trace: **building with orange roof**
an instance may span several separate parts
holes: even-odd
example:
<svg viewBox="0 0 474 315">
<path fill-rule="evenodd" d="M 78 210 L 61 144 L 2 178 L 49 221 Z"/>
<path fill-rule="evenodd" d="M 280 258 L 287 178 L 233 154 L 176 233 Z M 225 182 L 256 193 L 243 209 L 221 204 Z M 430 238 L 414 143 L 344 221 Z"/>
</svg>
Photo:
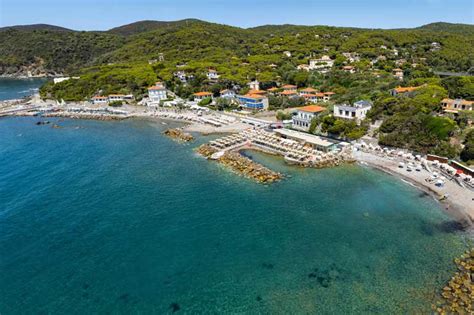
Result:
<svg viewBox="0 0 474 315">
<path fill-rule="evenodd" d="M 212 99 L 213 94 L 209 92 L 204 92 L 204 91 L 202 92 L 198 92 L 193 94 L 194 96 L 194 100 L 196 101 L 200 101 L 207 98 L 211 97 Z"/>
<path fill-rule="evenodd" d="M 165 85 L 161 82 L 156 82 L 155 85 L 148 88 L 148 95 L 149 101 L 148 105 L 155 105 L 160 103 L 160 101 L 167 99 L 167 93 Z"/>
<path fill-rule="evenodd" d="M 309 106 L 299 107 L 294 110 L 296 110 L 292 118 L 292 128 L 297 130 L 308 131 L 311 124 L 312 119 L 318 115 L 326 110 L 326 108 L 320 106 L 314 105 L 307 105 Z"/>
<path fill-rule="evenodd" d="M 298 92 L 297 94 L 296 90 L 285 90 L 281 92 L 278 94 L 281 96 L 292 98 L 293 97 L 298 97 Z"/>
<path fill-rule="evenodd" d="M 327 92 L 323 92 L 323 101 L 326 102 L 330 101 L 332 97 L 332 96 L 336 94 L 337 93 L 329 91 Z"/>
<path fill-rule="evenodd" d="M 295 91 L 296 93 L 297 88 L 297 87 L 298 86 L 294 85 L 286 84 L 288 85 L 283 85 L 281 88 L 285 91 Z"/>
<path fill-rule="evenodd" d="M 356 68 L 354 66 L 348 65 L 347 66 L 343 66 L 342 69 L 345 72 L 351 73 L 355 73 L 356 72 Z"/>
<path fill-rule="evenodd" d="M 316 89 L 309 87 L 301 90 L 300 91 L 300 95 L 309 94 L 314 94 L 318 92 Z"/>
<path fill-rule="evenodd" d="M 278 91 L 280 89 L 276 87 L 273 87 L 268 89 L 267 88 L 267 92 L 272 93 L 274 93 Z"/>
<path fill-rule="evenodd" d="M 452 99 L 446 98 L 441 101 L 441 105 L 444 111 L 447 112 L 453 113 L 457 113 L 461 110 L 472 111 L 474 106 L 474 101 L 470 101 L 462 99 Z"/>
<path fill-rule="evenodd" d="M 396 96 L 400 94 L 404 94 L 411 93 L 415 91 L 421 87 L 422 86 L 414 87 L 400 87 L 400 86 L 391 90 L 391 94 L 392 96 Z"/>
<path fill-rule="evenodd" d="M 256 90 L 255 89 L 248 91 L 247 95 L 248 94 L 262 95 L 266 95 L 267 93 L 267 91 L 260 90 Z"/>
</svg>

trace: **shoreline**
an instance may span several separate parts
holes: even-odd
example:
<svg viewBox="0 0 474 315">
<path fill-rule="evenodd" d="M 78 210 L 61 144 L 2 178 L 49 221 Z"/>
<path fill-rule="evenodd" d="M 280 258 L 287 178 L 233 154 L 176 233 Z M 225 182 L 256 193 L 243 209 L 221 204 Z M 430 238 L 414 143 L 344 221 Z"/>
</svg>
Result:
<svg viewBox="0 0 474 315">
<path fill-rule="evenodd" d="M 472 213 L 474 209 L 470 209 L 468 204 L 464 201 L 466 198 L 462 201 L 456 201 L 450 197 L 444 200 L 440 200 L 443 194 L 423 181 L 398 171 L 398 165 L 396 170 L 393 166 L 391 167 L 362 156 L 358 153 L 354 154 L 358 165 L 361 166 L 365 166 L 385 173 L 399 179 L 428 194 L 436 201 L 443 210 L 446 213 L 454 220 L 462 225 L 464 231 L 468 234 L 471 239 L 474 239 L 474 219 Z M 378 160 L 383 158 L 371 155 Z M 465 195 L 469 194 L 469 190 L 466 190 Z M 369 153 L 363 153 L 367 155 Z M 472 192 L 470 194 L 474 195 Z"/>
</svg>

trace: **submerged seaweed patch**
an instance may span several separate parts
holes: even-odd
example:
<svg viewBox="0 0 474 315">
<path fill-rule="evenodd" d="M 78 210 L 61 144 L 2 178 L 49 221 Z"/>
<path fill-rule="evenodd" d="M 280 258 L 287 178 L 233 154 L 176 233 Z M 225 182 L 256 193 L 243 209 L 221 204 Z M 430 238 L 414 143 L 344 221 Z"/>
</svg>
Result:
<svg viewBox="0 0 474 315">
<path fill-rule="evenodd" d="M 169 308 L 172 312 L 173 313 L 174 313 L 180 310 L 181 309 L 179 304 L 175 302 L 174 302 L 170 304 Z"/>
<path fill-rule="evenodd" d="M 275 266 L 271 263 L 262 263 L 262 267 L 265 269 L 273 269 L 274 267 Z"/>
</svg>

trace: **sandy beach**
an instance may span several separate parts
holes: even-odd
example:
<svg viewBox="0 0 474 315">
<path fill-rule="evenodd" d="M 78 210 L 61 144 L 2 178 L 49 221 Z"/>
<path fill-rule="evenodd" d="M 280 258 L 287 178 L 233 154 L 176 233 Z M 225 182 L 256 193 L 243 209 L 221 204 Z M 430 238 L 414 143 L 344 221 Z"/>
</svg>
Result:
<svg viewBox="0 0 474 315">
<path fill-rule="evenodd" d="M 423 169 L 420 171 L 413 170 L 408 172 L 405 168 L 399 168 L 399 159 L 392 157 L 382 157 L 374 154 L 361 151 L 357 151 L 352 154 L 360 164 L 373 167 L 400 178 L 412 184 L 418 188 L 430 194 L 438 201 L 443 196 L 448 195 L 448 197 L 440 202 L 445 210 L 458 221 L 466 225 L 470 225 L 470 230 L 474 230 L 474 192 L 461 186 L 453 180 L 447 180 L 445 184 L 441 187 L 435 185 L 426 181 L 431 175 L 427 170 Z"/>
</svg>

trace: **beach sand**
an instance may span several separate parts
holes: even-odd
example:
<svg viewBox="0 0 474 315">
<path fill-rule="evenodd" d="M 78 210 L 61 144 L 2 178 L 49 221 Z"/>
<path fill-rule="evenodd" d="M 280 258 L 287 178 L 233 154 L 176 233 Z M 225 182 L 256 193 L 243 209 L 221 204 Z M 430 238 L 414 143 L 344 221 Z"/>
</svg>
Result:
<svg viewBox="0 0 474 315">
<path fill-rule="evenodd" d="M 449 197 L 440 202 L 444 209 L 454 218 L 467 227 L 468 225 L 470 232 L 474 231 L 474 192 L 466 188 L 461 187 L 453 180 L 447 179 L 443 187 L 435 187 L 434 183 L 430 183 L 424 180 L 432 176 L 427 170 L 423 169 L 420 171 L 413 170 L 410 172 L 403 168 L 398 167 L 401 160 L 393 157 L 383 157 L 367 152 L 358 151 L 353 153 L 354 156 L 359 163 L 368 165 L 376 168 L 398 177 L 414 185 L 420 189 L 429 193 L 437 199 L 445 195 Z"/>
</svg>

